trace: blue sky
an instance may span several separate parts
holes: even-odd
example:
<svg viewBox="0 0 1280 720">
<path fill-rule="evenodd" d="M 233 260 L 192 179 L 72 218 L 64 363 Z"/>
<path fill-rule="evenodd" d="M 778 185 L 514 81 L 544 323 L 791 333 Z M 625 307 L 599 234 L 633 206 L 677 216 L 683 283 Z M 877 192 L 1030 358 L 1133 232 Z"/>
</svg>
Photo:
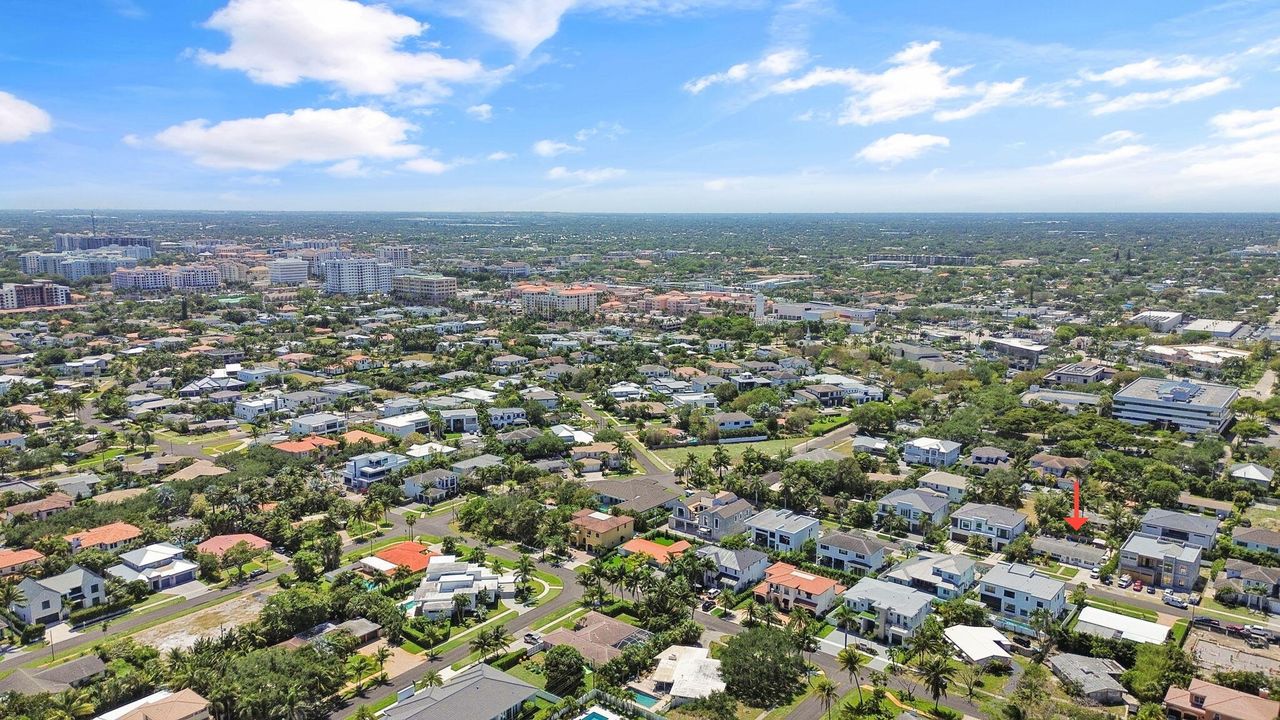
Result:
<svg viewBox="0 0 1280 720">
<path fill-rule="evenodd" d="M 895 211 L 1104 210 L 1273 211 L 1280 209 L 1280 9 L 1274 2 L 838 2 L 834 0 L 409 0 L 83 0 L 72 3 L 12 0 L 0 10 L 0 208 L 84 208 L 655 211 Z"/>
</svg>

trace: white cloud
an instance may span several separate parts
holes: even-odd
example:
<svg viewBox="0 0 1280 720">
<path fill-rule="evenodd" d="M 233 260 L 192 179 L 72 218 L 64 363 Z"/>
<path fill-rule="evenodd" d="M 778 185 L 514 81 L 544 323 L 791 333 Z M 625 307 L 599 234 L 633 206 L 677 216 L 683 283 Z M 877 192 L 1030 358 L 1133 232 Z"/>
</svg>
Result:
<svg viewBox="0 0 1280 720">
<path fill-rule="evenodd" d="M 466 112 L 471 116 L 479 121 L 486 122 L 493 118 L 493 110 L 492 105 L 486 103 L 471 106 L 467 108 Z"/>
<path fill-rule="evenodd" d="M 685 83 L 682 89 L 691 94 L 699 94 L 713 85 L 722 84 L 738 83 L 757 78 L 778 77 L 789 74 L 803 66 L 807 61 L 807 55 L 804 51 L 795 49 L 785 49 L 772 52 L 755 62 L 736 64 L 724 71 L 701 76 Z"/>
<path fill-rule="evenodd" d="M 368 177 L 371 173 L 370 169 L 363 165 L 360 159 L 356 158 L 349 158 L 349 159 L 341 161 L 327 168 L 325 172 L 332 176 L 342 178 Z"/>
<path fill-rule="evenodd" d="M 1184 167 L 1179 175 L 1197 182 L 1219 186 L 1242 187 L 1260 187 L 1280 185 L 1280 133 L 1267 136 L 1256 137 L 1206 151 L 1203 156 Z"/>
<path fill-rule="evenodd" d="M 432 158 L 423 157 L 410 160 L 400 165 L 401 169 L 424 174 L 437 175 L 444 173 L 453 168 L 453 164 L 443 162 Z"/>
<path fill-rule="evenodd" d="M 645 15 L 678 15 L 702 9 L 740 4 L 743 0 L 450 0 L 443 3 L 441 9 L 448 13 L 465 19 L 488 34 L 510 44 L 523 58 L 558 32 L 563 16 L 571 11 L 588 12 L 603 12 L 623 18 Z"/>
<path fill-rule="evenodd" d="M 1143 109 L 1164 107 L 1208 98 L 1239 86 L 1231 77 L 1220 77 L 1203 83 L 1158 91 L 1138 92 L 1111 98 L 1099 98 L 1098 103 L 1091 111 L 1093 115 L 1099 115 Z"/>
<path fill-rule="evenodd" d="M 1116 145 L 1126 143 L 1130 143 L 1141 139 L 1142 135 L 1133 131 L 1121 129 L 1108 133 L 1100 137 L 1097 141 L 1099 144 L 1110 145 Z"/>
<path fill-rule="evenodd" d="M 618 178 L 626 174 L 624 169 L 606 167 L 602 168 L 571 170 L 562 166 L 556 166 L 547 171 L 546 178 L 554 180 L 572 180 L 592 184 Z"/>
<path fill-rule="evenodd" d="M 1102 82 L 1118 87 L 1133 82 L 1182 82 L 1216 77 L 1222 74 L 1223 69 L 1220 63 L 1203 61 L 1181 55 L 1168 64 L 1159 59 L 1154 58 L 1115 67 L 1106 71 L 1098 73 L 1087 71 L 1080 73 L 1084 79 L 1094 82 Z"/>
<path fill-rule="evenodd" d="M 503 161 L 513 159 L 516 157 L 513 153 L 502 151 L 496 151 L 487 155 L 486 159 L 490 161 Z"/>
<path fill-rule="evenodd" d="M 594 126 L 581 129 L 575 133 L 574 137 L 576 141 L 583 142 L 594 137 L 599 136 L 608 140 L 615 140 L 619 137 L 627 132 L 626 128 L 617 122 L 600 121 Z"/>
<path fill-rule="evenodd" d="M 887 166 L 892 166 L 907 160 L 917 158 L 932 149 L 949 147 L 950 143 L 948 138 L 936 135 L 897 133 L 880 139 L 869 144 L 857 153 L 856 158 L 872 163 Z"/>
<path fill-rule="evenodd" d="M 737 188 L 741 186 L 743 181 L 741 178 L 718 178 L 706 181 L 703 184 L 704 189 L 715 192 L 720 192 Z"/>
<path fill-rule="evenodd" d="M 259 118 L 249 118 L 225 121 L 210 125 L 207 120 L 193 120 L 166 128 L 153 138 L 159 146 L 191 156 L 201 165 L 223 169 L 240 168 L 263 171 L 279 169 L 295 163 L 322 163 L 358 158 L 396 159 L 413 157 L 420 152 L 420 147 L 406 142 L 407 136 L 415 127 L 406 121 L 372 108 L 352 107 L 340 109 L 301 109 L 288 113 L 278 113 Z"/>
<path fill-rule="evenodd" d="M 1244 138 L 1280 133 L 1280 106 L 1265 110 L 1235 110 L 1213 116 L 1209 122 L 1219 134 L 1229 137 Z"/>
<path fill-rule="evenodd" d="M 562 142 L 547 139 L 543 139 L 534 143 L 532 147 L 533 152 L 538 156 L 548 158 L 557 156 L 566 153 L 575 153 L 583 151 L 581 147 Z"/>
<path fill-rule="evenodd" d="M 1090 169 L 1113 165 L 1148 153 L 1150 148 L 1146 146 L 1133 144 L 1135 145 L 1125 145 L 1106 152 L 1069 157 L 1049 164 L 1049 168 L 1072 169 Z"/>
<path fill-rule="evenodd" d="M 943 66 L 931 57 L 942 45 L 937 41 L 927 43 L 911 43 L 889 59 L 890 67 L 881 73 L 867 73 L 855 68 L 836 68 L 818 67 L 801 76 L 782 80 L 772 85 L 771 93 L 793 93 L 830 85 L 844 86 L 851 92 L 838 119 L 839 124 L 867 125 L 896 120 L 937 110 L 933 118 L 940 121 L 963 119 L 1007 103 L 1022 90 L 1025 79 L 1002 82 L 965 85 L 953 82 L 969 68 Z M 938 109 L 942 103 L 963 98 L 977 98 L 966 105 L 949 109 Z"/>
<path fill-rule="evenodd" d="M 397 14 L 385 5 L 367 5 L 351 0 L 232 0 L 208 19 L 206 27 L 226 33 L 231 39 L 226 52 L 197 51 L 196 58 L 211 66 L 246 72 L 255 82 L 277 86 L 289 86 L 305 80 L 329 83 L 352 95 L 388 95 L 399 93 L 404 102 L 425 104 L 451 94 L 450 84 L 493 81 L 503 73 L 487 71 L 479 61 L 447 58 L 435 52 L 416 52 L 402 49 L 403 44 L 422 35 L 429 27 L 409 16 Z"/>
<path fill-rule="evenodd" d="M 0 91 L 0 143 L 12 143 L 26 140 L 34 135 L 49 132 L 52 128 L 52 120 L 47 112 L 35 105 L 4 91 Z"/>
</svg>

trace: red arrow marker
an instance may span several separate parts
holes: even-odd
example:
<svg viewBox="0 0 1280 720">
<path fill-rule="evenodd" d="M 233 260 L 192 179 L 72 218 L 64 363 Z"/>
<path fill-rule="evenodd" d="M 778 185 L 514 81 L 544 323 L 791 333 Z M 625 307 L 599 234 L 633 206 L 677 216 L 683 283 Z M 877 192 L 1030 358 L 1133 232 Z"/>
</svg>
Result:
<svg viewBox="0 0 1280 720">
<path fill-rule="evenodd" d="M 1079 479 L 1073 481 L 1073 490 L 1074 502 L 1073 513 L 1071 516 L 1064 518 L 1065 522 L 1078 532 L 1089 519 L 1081 515 L 1080 504 L 1080 488 Z"/>
</svg>

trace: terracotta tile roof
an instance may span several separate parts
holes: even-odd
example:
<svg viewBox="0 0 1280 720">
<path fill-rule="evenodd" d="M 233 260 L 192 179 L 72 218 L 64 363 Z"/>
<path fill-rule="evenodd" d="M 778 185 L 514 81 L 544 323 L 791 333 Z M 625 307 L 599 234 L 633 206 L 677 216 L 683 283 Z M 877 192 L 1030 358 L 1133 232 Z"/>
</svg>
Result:
<svg viewBox="0 0 1280 720">
<path fill-rule="evenodd" d="M 1165 697 L 1165 704 L 1205 718 L 1211 718 L 1218 715 L 1235 720 L 1274 720 L 1280 712 L 1280 703 L 1197 679 L 1193 679 L 1186 690 L 1173 686 L 1169 688 Z M 1192 696 L 1203 697 L 1205 701 L 1193 705 Z"/>
<path fill-rule="evenodd" d="M 292 454 L 306 454 L 315 451 L 338 446 L 338 442 L 321 436 L 311 435 L 296 441 L 284 441 L 272 445 L 271 447 L 280 451 Z"/>
<path fill-rule="evenodd" d="M 440 555 L 421 543 L 407 541 L 387 547 L 376 553 L 376 557 L 397 566 L 404 566 L 409 568 L 410 572 L 418 572 L 426 569 L 430 558 Z"/>
<path fill-rule="evenodd" d="M 16 550 L 0 550 L 0 571 L 2 571 L 20 566 L 27 563 L 36 562 L 44 558 L 44 555 L 38 551 L 33 549 L 18 549 Z"/>
<path fill-rule="evenodd" d="M 677 557 L 692 547 L 688 541 L 680 540 L 669 546 L 665 546 L 647 539 L 636 537 L 621 545 L 621 550 L 634 554 L 642 553 L 650 557 L 661 566 L 667 564 L 671 558 Z"/>
<path fill-rule="evenodd" d="M 125 522 L 117 522 L 71 534 L 65 535 L 64 539 L 80 548 L 92 548 L 111 545 L 121 542 L 125 542 L 140 537 L 142 533 L 140 529 L 133 525 Z"/>
<path fill-rule="evenodd" d="M 837 594 L 845 590 L 836 580 L 802 571 L 792 565 L 780 562 L 772 565 L 766 569 L 766 581 L 757 587 L 757 592 L 766 593 L 770 583 L 799 590 L 816 595 L 820 595 L 832 590 Z"/>
<path fill-rule="evenodd" d="M 363 441 L 367 441 L 374 445 L 381 445 L 387 443 L 388 439 L 383 436 L 356 429 L 345 433 L 341 436 L 348 444 L 354 444 Z"/>
<path fill-rule="evenodd" d="M 573 514 L 571 524 L 598 533 L 604 533 L 634 522 L 633 518 L 623 515 L 615 516 L 606 514 L 590 508 L 583 508 Z"/>
<path fill-rule="evenodd" d="M 229 549 L 240 542 L 244 542 L 254 549 L 259 550 L 269 547 L 270 543 L 265 539 L 249 533 L 240 533 L 214 536 L 197 545 L 197 550 L 202 553 L 208 553 L 220 557 Z"/>
<path fill-rule="evenodd" d="M 59 509 L 69 509 L 73 503 L 71 496 L 61 492 L 55 492 L 44 498 L 11 506 L 5 509 L 11 515 L 26 513 L 32 514 Z"/>
</svg>

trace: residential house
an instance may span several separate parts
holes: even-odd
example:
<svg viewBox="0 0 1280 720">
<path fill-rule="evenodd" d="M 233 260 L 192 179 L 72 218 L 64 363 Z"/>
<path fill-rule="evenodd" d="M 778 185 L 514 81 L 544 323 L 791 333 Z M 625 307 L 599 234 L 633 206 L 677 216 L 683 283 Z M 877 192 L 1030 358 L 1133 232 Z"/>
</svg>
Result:
<svg viewBox="0 0 1280 720">
<path fill-rule="evenodd" d="M 1280 554 L 1280 532 L 1258 527 L 1248 527 L 1236 526 L 1232 531 L 1232 541 L 1234 545 L 1252 551 Z"/>
<path fill-rule="evenodd" d="M 890 544 L 870 536 L 859 533 L 847 533 L 835 532 L 823 536 L 817 540 L 816 559 L 819 565 L 859 575 L 877 572 L 883 567 L 892 548 Z"/>
<path fill-rule="evenodd" d="M 1192 545 L 1207 550 L 1212 549 L 1220 523 L 1218 519 L 1196 514 L 1183 513 L 1159 508 L 1152 508 L 1141 518 L 1140 531 L 1145 534 L 1157 536 L 1163 539 Z"/>
<path fill-rule="evenodd" d="M 207 720 L 212 717 L 209 710 L 210 702 L 189 688 L 175 692 L 160 690 L 96 717 L 95 720 Z"/>
<path fill-rule="evenodd" d="M 886 515 L 897 515 L 905 520 L 908 532 L 923 534 L 929 528 L 944 524 L 949 505 L 947 496 L 933 491 L 918 488 L 894 490 L 877 501 L 878 509 L 876 515 L 877 524 L 881 522 Z"/>
<path fill-rule="evenodd" d="M 686 540 L 679 540 L 666 545 L 641 537 L 633 537 L 618 547 L 618 554 L 623 557 L 634 555 L 646 555 L 649 559 L 649 563 L 659 568 L 666 567 L 671 560 L 678 557 L 693 546 Z"/>
<path fill-rule="evenodd" d="M 1163 702 L 1168 720 L 1274 720 L 1280 712 L 1280 702 L 1214 684 L 1194 677 L 1186 689 L 1173 685 L 1167 691 Z"/>
<path fill-rule="evenodd" d="M 40 561 L 44 559 L 44 554 L 34 549 L 0 549 L 0 579 L 16 575 L 34 567 Z"/>
<path fill-rule="evenodd" d="M 765 579 L 754 590 L 754 594 L 759 602 L 770 602 L 785 612 L 789 612 L 794 608 L 803 608 L 820 617 L 839 602 L 839 596 L 844 588 L 835 580 L 803 571 L 790 564 L 778 562 L 765 569 Z"/>
<path fill-rule="evenodd" d="M 1273 614 L 1280 610 L 1280 568 L 1263 566 L 1238 559 L 1228 559 L 1215 584 L 1215 597 L 1220 601 L 1228 601 L 1269 614 Z"/>
<path fill-rule="evenodd" d="M 1049 658 L 1048 663 L 1055 676 L 1066 685 L 1073 688 L 1070 692 L 1071 696 L 1083 697 L 1102 705 L 1116 705 L 1122 703 L 1126 690 L 1118 680 L 1119 676 L 1125 672 L 1125 668 L 1113 659 L 1092 657 L 1068 653 L 1062 653 Z"/>
<path fill-rule="evenodd" d="M 1140 531 L 1132 533 L 1120 549 L 1119 571 L 1151 585 L 1190 593 L 1198 579 L 1202 558 L 1202 549 L 1194 545 L 1167 539 Z"/>
<path fill-rule="evenodd" d="M 0 697 L 12 692 L 24 695 L 34 695 L 44 693 L 54 695 L 72 688 L 84 687 L 94 679 L 105 674 L 107 670 L 105 663 L 94 652 L 69 661 L 51 665 L 42 669 L 18 667 L 0 681 Z M 150 720 L 146 718 L 130 718 L 127 720 Z"/>
<path fill-rule="evenodd" d="M 508 407 L 506 408 L 490 408 L 486 411 L 489 418 L 490 424 L 494 429 L 500 429 L 515 425 L 525 425 L 528 423 L 527 414 L 524 408 L 514 407 Z"/>
<path fill-rule="evenodd" d="M 402 490 L 406 496 L 419 502 L 434 503 L 457 492 L 459 480 L 458 474 L 447 469 L 433 469 L 422 473 L 404 477 L 402 483 Z"/>
<path fill-rule="evenodd" d="M 1027 630 L 1026 622 L 1039 610 L 1046 610 L 1053 618 L 1061 617 L 1066 605 L 1066 584 L 1048 577 L 1029 566 L 1015 563 L 999 563 L 983 576 L 979 584 L 979 599 L 991 609 L 1006 616 L 1021 619 L 1022 623 L 1016 627 Z"/>
<path fill-rule="evenodd" d="M 820 524 L 817 519 L 796 513 L 790 510 L 768 509 L 746 519 L 747 533 L 749 541 L 759 546 L 778 551 L 799 551 L 807 540 L 817 540 Z"/>
<path fill-rule="evenodd" d="M 971 450 L 968 465 L 985 474 L 993 469 L 1009 467 L 1010 462 L 1010 456 L 1008 452 L 1002 449 L 991 446 L 982 446 Z"/>
<path fill-rule="evenodd" d="M 380 451 L 355 456 L 348 460 L 344 467 L 343 474 L 344 483 L 354 490 L 363 492 L 373 483 L 389 478 L 391 474 L 407 465 L 411 462 L 410 458 L 398 454 Z"/>
<path fill-rule="evenodd" d="M 963 502 L 969 483 L 969 479 L 963 476 L 940 470 L 935 470 L 927 473 L 917 480 L 917 487 L 933 491 L 947 496 L 948 502 L 957 503 Z"/>
<path fill-rule="evenodd" d="M 107 568 L 108 573 L 127 582 L 142 580 L 154 592 L 184 584 L 195 579 L 198 568 L 197 564 L 184 559 L 182 549 L 168 543 L 157 543 L 124 553 L 120 556 L 121 564 Z"/>
<path fill-rule="evenodd" d="M 440 718 L 467 718 L 477 720 L 515 720 L 525 716 L 525 711 L 540 694 L 536 688 L 487 664 L 480 664 L 459 673 L 440 686 L 428 686 L 397 702 L 382 713 L 384 720 L 436 720 Z"/>
<path fill-rule="evenodd" d="M 951 441 L 922 437 L 907 441 L 904 445 L 903 460 L 909 464 L 926 465 L 934 467 L 948 467 L 957 463 L 960 458 L 961 444 Z"/>
<path fill-rule="evenodd" d="M 571 545 L 591 553 L 603 553 L 621 544 L 634 535 L 634 518 L 626 515 L 612 515 L 588 508 L 583 508 L 574 513 L 569 523 Z"/>
<path fill-rule="evenodd" d="M 90 549 L 112 552 L 119 550 L 128 543 L 141 537 L 142 533 L 140 529 L 133 525 L 125 522 L 116 522 L 79 532 L 65 535 L 64 539 L 70 544 L 73 553 L 86 549 Z"/>
<path fill-rule="evenodd" d="M 709 557 L 715 564 L 715 569 L 705 571 L 702 583 L 708 587 L 717 587 L 724 588 L 736 593 L 753 584 L 757 583 L 764 577 L 766 568 L 770 565 L 767 554 L 748 548 L 738 550 L 730 550 L 714 545 L 705 545 L 694 551 L 698 557 Z"/>
<path fill-rule="evenodd" d="M 671 531 L 713 542 L 718 542 L 727 536 L 746 532 L 746 521 L 755 514 L 755 509 L 750 503 L 727 490 L 712 494 L 702 490 L 678 502 L 668 520 L 668 526 Z"/>
<path fill-rule="evenodd" d="M 105 579 L 96 573 L 73 563 L 66 571 L 55 576 L 39 579 L 26 577 L 17 586 L 23 601 L 11 603 L 10 608 L 23 622 L 29 624 L 42 623 L 47 625 L 67 619 L 74 608 L 96 606 L 107 602 L 107 588 Z"/>
<path fill-rule="evenodd" d="M 720 412 L 712 416 L 712 420 L 720 433 L 736 431 L 754 427 L 754 419 L 749 415 L 743 412 L 735 412 Z"/>
<path fill-rule="evenodd" d="M 430 413 L 423 410 L 417 410 L 373 420 L 374 428 L 378 431 L 399 438 L 405 438 L 414 433 L 430 433 L 432 421 Z"/>
<path fill-rule="evenodd" d="M 1274 477 L 1274 470 L 1255 463 L 1234 463 L 1228 470 L 1228 474 L 1231 478 L 1251 483 L 1264 492 L 1268 492 Z"/>
<path fill-rule="evenodd" d="M 1026 530 L 1027 516 L 1019 511 L 993 504 L 968 503 L 951 513 L 950 522 L 950 539 L 956 542 L 967 543 L 972 536 L 983 536 L 993 550 L 1001 550 Z"/>
<path fill-rule="evenodd" d="M 439 413 L 443 427 L 444 433 L 475 433 L 479 431 L 479 422 L 476 410 L 471 408 L 443 409 Z"/>
<path fill-rule="evenodd" d="M 652 633 L 594 611 L 589 611 L 575 622 L 572 628 L 561 628 L 548 632 L 541 643 L 549 648 L 565 645 L 575 648 L 593 667 L 598 667 L 621 655 L 625 647 L 648 639 Z"/>
<path fill-rule="evenodd" d="M 235 403 L 233 412 L 235 417 L 250 422 L 263 415 L 279 411 L 282 406 L 278 397 L 255 397 L 242 399 Z"/>
<path fill-rule="evenodd" d="M 1028 463 L 1031 470 L 1049 476 L 1063 482 L 1056 483 L 1060 489 L 1069 490 L 1073 487 L 1073 471 L 1080 472 L 1087 470 L 1091 463 L 1084 458 L 1063 457 L 1045 453 L 1038 453 L 1029 458 Z"/>
<path fill-rule="evenodd" d="M 33 520 L 43 520 L 51 516 L 70 509 L 74 502 L 72 496 L 65 493 L 56 491 L 43 498 L 17 504 L 6 507 L 4 511 L 4 519 L 11 520 L 20 515 L 28 515 Z"/>
<path fill-rule="evenodd" d="M 1107 561 L 1108 551 L 1092 544 L 1082 543 L 1046 536 L 1037 536 L 1032 539 L 1032 550 L 1057 562 L 1083 568 L 1099 567 Z"/>
<path fill-rule="evenodd" d="M 843 593 L 843 603 L 859 614 L 855 631 L 859 634 L 893 646 L 904 644 L 924 622 L 931 610 L 934 596 L 902 585 L 868 577 L 864 577 Z M 830 616 L 827 622 L 833 622 Z"/>
<path fill-rule="evenodd" d="M 838 407 L 844 404 L 845 391 L 842 387 L 826 384 L 814 384 L 805 386 L 795 392 L 795 397 L 802 402 L 812 402 L 824 408 Z"/>
<path fill-rule="evenodd" d="M 922 591 L 943 600 L 961 597 L 975 582 L 976 561 L 964 555 L 950 555 L 927 551 L 923 551 L 902 561 L 881 575 L 881 579 Z"/>
<path fill-rule="evenodd" d="M 290 431 L 291 435 L 327 435 L 341 433 L 347 431 L 347 421 L 345 417 L 329 413 L 319 412 L 302 415 L 293 419 L 291 423 Z"/>
<path fill-rule="evenodd" d="M 468 611 L 476 611 L 486 597 L 490 603 L 495 603 L 501 598 L 514 597 L 516 581 L 512 573 L 500 575 L 484 565 L 461 561 L 454 555 L 433 555 L 428 557 L 424 575 L 405 608 L 408 614 L 429 617 L 433 619 L 445 618 L 457 611 L 454 598 L 461 596 L 467 599 L 465 607 Z"/>
<path fill-rule="evenodd" d="M 504 464 L 503 458 L 487 453 L 467 459 L 455 462 L 449 468 L 460 477 L 466 477 L 477 470 L 487 467 L 499 466 Z"/>
<path fill-rule="evenodd" d="M 504 354 L 493 358 L 490 363 L 490 369 L 494 372 L 500 374 L 505 375 L 520 371 L 524 366 L 528 364 L 529 359 L 521 355 L 509 354 Z"/>
</svg>

